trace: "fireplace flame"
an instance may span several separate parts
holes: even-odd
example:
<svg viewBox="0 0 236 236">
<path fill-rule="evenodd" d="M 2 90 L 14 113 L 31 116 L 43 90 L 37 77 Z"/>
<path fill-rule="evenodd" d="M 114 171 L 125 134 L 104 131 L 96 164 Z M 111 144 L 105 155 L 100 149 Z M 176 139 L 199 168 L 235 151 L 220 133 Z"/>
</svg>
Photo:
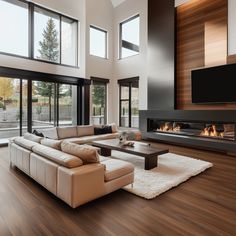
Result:
<svg viewBox="0 0 236 236">
<path fill-rule="evenodd" d="M 168 131 L 169 132 L 176 132 L 180 131 L 181 127 L 178 125 L 174 127 L 173 128 L 173 124 L 172 126 L 171 124 L 167 122 L 168 123 L 166 123 L 162 125 L 161 125 L 159 129 L 156 130 L 166 132 Z"/>
<path fill-rule="evenodd" d="M 213 137 L 222 137 L 223 139 L 224 135 L 224 132 L 218 132 L 216 128 L 216 125 L 211 125 L 211 126 L 204 128 L 204 129 L 201 133 L 200 135 L 204 136 Z"/>
</svg>

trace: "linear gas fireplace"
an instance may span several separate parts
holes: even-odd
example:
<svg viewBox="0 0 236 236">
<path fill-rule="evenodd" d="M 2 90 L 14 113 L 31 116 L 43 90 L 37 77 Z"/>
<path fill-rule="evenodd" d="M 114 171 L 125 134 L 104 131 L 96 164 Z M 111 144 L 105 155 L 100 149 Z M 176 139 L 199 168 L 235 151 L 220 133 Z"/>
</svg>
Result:
<svg viewBox="0 0 236 236">
<path fill-rule="evenodd" d="M 192 111 L 176 110 L 170 111 L 150 110 L 145 111 L 140 111 L 140 129 L 145 139 L 149 139 L 176 144 L 181 144 L 188 146 L 226 152 L 232 154 L 236 154 L 236 110 L 218 111 L 211 111 L 207 110 L 199 111 Z"/>
<path fill-rule="evenodd" d="M 235 124 L 233 123 L 218 123 L 200 122 L 180 121 L 166 120 L 152 119 L 148 119 L 148 129 L 150 132 L 154 132 L 158 133 L 167 134 L 184 135 L 189 136 L 206 138 L 211 139 L 216 139 L 228 141 L 234 141 L 236 140 L 236 136 L 235 131 L 236 133 Z"/>
</svg>

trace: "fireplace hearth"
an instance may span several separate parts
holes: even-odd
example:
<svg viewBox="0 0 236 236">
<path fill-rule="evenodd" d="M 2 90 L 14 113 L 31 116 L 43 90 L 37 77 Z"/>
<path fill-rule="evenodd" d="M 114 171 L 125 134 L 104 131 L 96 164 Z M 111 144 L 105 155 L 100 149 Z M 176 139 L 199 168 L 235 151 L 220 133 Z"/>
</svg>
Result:
<svg viewBox="0 0 236 236">
<path fill-rule="evenodd" d="M 149 110 L 145 111 L 140 111 L 140 129 L 144 138 L 170 143 L 217 151 L 222 151 L 231 154 L 236 154 L 236 110 L 218 111 L 202 110 L 204 111 L 188 110 L 190 111 L 182 110 L 167 111 L 153 110 Z"/>
</svg>

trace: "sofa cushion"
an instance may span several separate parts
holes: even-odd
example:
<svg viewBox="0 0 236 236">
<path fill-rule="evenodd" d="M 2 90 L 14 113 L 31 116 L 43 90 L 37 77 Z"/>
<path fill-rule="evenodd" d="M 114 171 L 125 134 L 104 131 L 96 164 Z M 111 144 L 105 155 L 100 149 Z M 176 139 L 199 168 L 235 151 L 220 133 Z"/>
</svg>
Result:
<svg viewBox="0 0 236 236">
<path fill-rule="evenodd" d="M 33 150 L 31 149 L 36 145 L 38 145 L 38 143 L 28 140 L 22 137 L 16 137 L 14 140 L 15 143 L 20 146 L 29 150 Z"/>
<path fill-rule="evenodd" d="M 78 136 L 77 133 L 77 127 L 73 126 L 69 126 L 71 127 L 57 127 L 58 138 L 60 139 L 71 138 L 69 137 L 74 137 Z"/>
<path fill-rule="evenodd" d="M 42 133 L 44 136 L 45 137 L 51 139 L 57 140 L 58 139 L 57 128 L 55 127 L 51 127 L 53 128 L 42 129 L 38 129 L 37 131 Z"/>
<path fill-rule="evenodd" d="M 88 145 L 80 145 L 66 141 L 63 141 L 61 145 L 61 147 L 62 151 L 69 154 L 74 155 L 80 158 L 85 163 L 97 163 L 99 162 L 99 158 L 98 149 Z"/>
<path fill-rule="evenodd" d="M 78 167 L 83 165 L 83 161 L 79 158 L 75 156 L 71 155 L 55 149 L 38 144 L 32 148 L 33 152 L 50 160 L 60 165 L 64 166 L 68 168 L 73 168 Z"/>
<path fill-rule="evenodd" d="M 33 134 L 26 132 L 23 137 L 28 140 L 38 143 L 40 143 L 40 142 L 42 138 L 42 137 L 37 136 Z"/>
<path fill-rule="evenodd" d="M 59 140 L 55 140 L 46 138 L 44 138 L 41 140 L 41 144 L 45 146 L 46 146 L 59 150 L 61 150 L 61 142 L 63 141 Z"/>
<path fill-rule="evenodd" d="M 94 134 L 97 135 L 105 134 L 112 133 L 112 128 L 113 127 L 109 126 L 105 125 L 107 126 L 103 126 L 99 128 L 100 127 L 94 127 Z"/>
<path fill-rule="evenodd" d="M 78 144 L 88 144 L 93 142 L 94 141 L 107 139 L 111 139 L 118 138 L 119 134 L 117 133 L 114 133 L 110 134 L 96 135 L 80 137 L 70 138 L 65 139 L 65 141 L 67 141 Z"/>
<path fill-rule="evenodd" d="M 77 133 L 79 137 L 83 136 L 87 136 L 94 135 L 94 126 L 92 125 L 85 125 L 83 126 L 77 126 Z"/>
<path fill-rule="evenodd" d="M 101 163 L 106 166 L 105 177 L 105 181 L 108 182 L 112 180 L 116 179 L 128 174 L 132 173 L 134 170 L 134 166 L 131 164 L 127 162 L 121 160 L 117 160 L 109 159 L 111 160 L 106 160 Z"/>
</svg>

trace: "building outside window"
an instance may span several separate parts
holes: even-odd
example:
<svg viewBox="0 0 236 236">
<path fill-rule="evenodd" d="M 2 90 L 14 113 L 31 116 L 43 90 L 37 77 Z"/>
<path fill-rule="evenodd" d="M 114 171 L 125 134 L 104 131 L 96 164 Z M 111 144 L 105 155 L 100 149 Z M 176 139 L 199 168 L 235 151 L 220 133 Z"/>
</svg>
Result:
<svg viewBox="0 0 236 236">
<path fill-rule="evenodd" d="M 123 79 L 118 81 L 120 88 L 120 106 L 119 112 L 120 116 L 119 120 L 120 120 L 119 125 L 122 127 L 129 127 L 138 128 L 139 126 L 139 81 L 138 83 L 139 77 L 134 77 L 136 78 Z"/>
<path fill-rule="evenodd" d="M 90 26 L 90 55 L 91 55 L 107 59 L 108 57 L 107 46 L 108 48 L 107 41 L 107 31 L 104 30 L 94 26 Z"/>
<path fill-rule="evenodd" d="M 140 38 L 140 16 L 138 15 L 136 15 L 121 23 L 120 24 L 120 50 L 119 55 L 120 59 L 121 59 L 139 54 Z"/>
<path fill-rule="evenodd" d="M 18 0 L 0 0 L 0 30 L 1 34 L 0 41 L 0 53 L 25 57 L 30 59 L 39 60 L 47 62 L 71 66 L 78 67 L 78 21 L 69 17 L 63 15 L 59 13 L 46 9 L 31 2 L 26 2 Z M 5 22 L 2 25 L 1 22 Z"/>
<path fill-rule="evenodd" d="M 109 82 L 110 81 L 106 79 L 96 78 L 93 77 L 92 79 L 91 92 L 91 110 L 90 115 L 91 113 L 90 119 L 90 123 L 95 125 L 106 124 L 107 122 L 107 85 Z"/>
</svg>

